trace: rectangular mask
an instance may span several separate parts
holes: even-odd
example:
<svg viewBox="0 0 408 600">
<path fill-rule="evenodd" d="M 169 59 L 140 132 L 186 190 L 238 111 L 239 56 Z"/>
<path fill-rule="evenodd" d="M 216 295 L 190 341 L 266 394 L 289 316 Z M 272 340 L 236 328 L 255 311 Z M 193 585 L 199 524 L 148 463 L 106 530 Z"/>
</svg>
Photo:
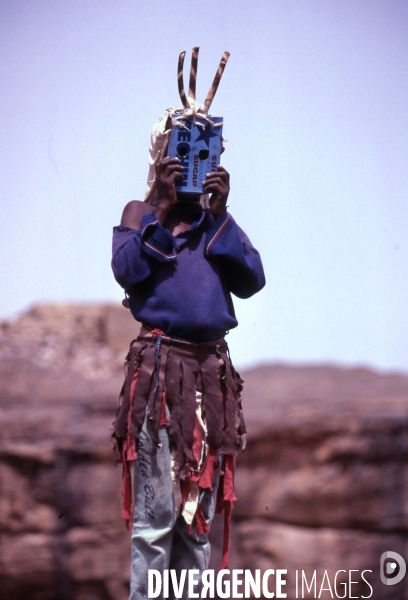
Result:
<svg viewBox="0 0 408 600">
<path fill-rule="evenodd" d="M 201 183 L 206 179 L 207 172 L 216 171 L 220 161 L 222 142 L 222 117 L 211 117 L 211 121 L 219 126 L 212 126 L 208 121 L 196 119 L 200 123 L 198 125 L 187 119 L 182 123 L 173 125 L 168 146 L 167 155 L 171 157 L 179 157 L 179 163 L 183 166 L 183 179 L 176 180 L 176 191 L 202 194 L 206 193 Z M 174 114 L 173 119 L 181 115 Z"/>
</svg>

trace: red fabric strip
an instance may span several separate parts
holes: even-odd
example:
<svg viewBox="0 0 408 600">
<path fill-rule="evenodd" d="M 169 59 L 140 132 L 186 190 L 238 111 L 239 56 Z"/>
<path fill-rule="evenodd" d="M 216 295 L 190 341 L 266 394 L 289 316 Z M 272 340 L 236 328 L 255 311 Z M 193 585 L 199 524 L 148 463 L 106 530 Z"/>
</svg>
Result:
<svg viewBox="0 0 408 600">
<path fill-rule="evenodd" d="M 210 528 L 206 521 L 200 504 L 199 504 L 196 511 L 195 518 L 196 534 L 201 535 L 209 532 Z"/>
<path fill-rule="evenodd" d="M 129 531 L 133 511 L 132 496 L 131 462 L 137 458 L 136 447 L 136 441 L 130 436 L 130 427 L 135 391 L 139 373 L 139 369 L 136 370 L 133 376 L 130 388 L 130 404 L 128 416 L 128 430 L 126 438 L 123 443 L 121 455 L 121 462 L 123 462 L 122 475 L 122 488 L 121 492 L 122 498 L 122 515 L 125 520 L 126 529 Z"/>
<path fill-rule="evenodd" d="M 222 559 L 221 570 L 228 569 L 229 556 L 230 546 L 230 528 L 232 508 L 232 501 L 225 501 L 224 516 L 224 523 L 223 546 L 223 554 Z"/>
<path fill-rule="evenodd" d="M 234 491 L 234 483 L 235 469 L 236 457 L 232 455 L 227 455 L 225 458 L 225 464 L 224 487 L 223 491 L 224 493 L 224 500 L 227 501 L 233 502 L 237 500 Z"/>
<path fill-rule="evenodd" d="M 216 452 L 211 446 L 208 450 L 207 456 L 202 470 L 199 479 L 199 484 L 200 488 L 213 490 L 213 484 L 215 469 L 215 464 L 217 457 Z"/>
<path fill-rule="evenodd" d="M 159 426 L 161 426 L 165 425 L 169 423 L 169 420 L 166 413 L 166 395 L 164 391 L 163 390 L 162 396 L 162 400 L 160 413 L 160 417 Z"/>
<path fill-rule="evenodd" d="M 220 479 L 217 501 L 216 512 L 219 515 L 224 509 L 224 522 L 223 545 L 223 552 L 221 569 L 227 569 L 228 567 L 230 547 L 230 533 L 231 517 L 233 506 L 233 502 L 237 499 L 234 493 L 235 456 L 231 455 L 224 455 L 223 466 L 224 472 Z"/>
<path fill-rule="evenodd" d="M 122 487 L 121 491 L 122 497 L 122 516 L 125 520 L 125 523 L 127 530 L 130 530 L 130 522 L 132 510 L 131 480 L 130 467 L 129 461 L 123 460 L 122 477 Z"/>
<path fill-rule="evenodd" d="M 134 461 L 137 457 L 135 440 L 131 436 L 130 431 L 131 421 L 133 410 L 135 392 L 139 374 L 139 367 L 135 372 L 133 376 L 130 388 L 130 403 L 128 417 L 127 433 L 125 445 L 126 447 L 126 451 L 124 455 L 128 461 Z"/>
</svg>

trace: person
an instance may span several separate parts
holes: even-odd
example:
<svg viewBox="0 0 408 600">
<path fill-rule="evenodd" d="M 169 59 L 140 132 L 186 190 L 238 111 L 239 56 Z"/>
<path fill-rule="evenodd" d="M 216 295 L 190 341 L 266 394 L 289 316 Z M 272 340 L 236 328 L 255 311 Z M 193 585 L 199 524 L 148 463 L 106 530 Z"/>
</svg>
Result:
<svg viewBox="0 0 408 600">
<path fill-rule="evenodd" d="M 208 173 L 203 185 L 209 197 L 207 209 L 203 207 L 203 198 L 176 190 L 177 182 L 183 178 L 183 168 L 179 160 L 159 151 L 154 161 L 154 194 L 147 195 L 151 203 L 132 201 L 125 206 L 120 225 L 114 228 L 112 268 L 116 279 L 126 292 L 126 302 L 136 320 L 142 323 L 140 334 L 131 344 L 126 361 L 126 373 L 113 433 L 117 461 L 123 464 L 122 491 L 122 513 L 131 532 L 131 600 L 148 598 L 148 573 L 153 569 L 162 573 L 168 568 L 179 575 L 183 569 L 196 569 L 201 572 L 208 568 L 210 547 L 207 535 L 215 513 L 224 511 L 224 539 L 222 569 L 228 565 L 230 516 L 234 499 L 234 475 L 236 454 L 245 446 L 246 433 L 241 404 L 242 379 L 232 365 L 225 337 L 226 333 L 237 325 L 231 294 L 247 299 L 266 285 L 262 263 L 258 252 L 227 210 L 230 175 L 220 164 L 216 171 Z M 132 498 L 131 467 L 134 462 L 133 503 Z M 169 123 L 166 113 L 160 122 Z"/>
</svg>

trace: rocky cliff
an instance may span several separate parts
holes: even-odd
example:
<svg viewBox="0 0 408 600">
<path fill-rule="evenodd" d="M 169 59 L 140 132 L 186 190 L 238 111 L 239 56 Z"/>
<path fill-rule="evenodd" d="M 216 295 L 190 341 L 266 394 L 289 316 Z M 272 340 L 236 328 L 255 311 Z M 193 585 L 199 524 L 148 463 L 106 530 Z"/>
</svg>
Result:
<svg viewBox="0 0 408 600">
<path fill-rule="evenodd" d="M 407 467 L 408 377 L 402 374 L 383 374 L 360 368 L 348 369 L 331 366 L 293 366 L 269 364 L 242 373 L 245 380 L 244 402 L 250 441 L 246 453 L 240 457 L 237 474 L 237 502 L 234 515 L 232 569 L 287 569 L 287 598 L 295 598 L 296 573 L 298 569 L 299 597 L 321 597 L 336 597 L 333 584 L 337 570 L 337 597 L 370 597 L 370 588 L 360 576 L 363 570 L 377 600 L 407 598 L 405 581 L 390 587 L 379 582 L 380 555 L 389 549 L 407 558 Z M 0 323 L 0 407 L 1 427 L 0 460 L 0 600 L 123 600 L 127 599 L 129 560 L 129 537 L 120 518 L 120 469 L 114 468 L 109 433 L 116 409 L 126 345 L 137 333 L 137 326 L 122 306 L 84 305 L 37 305 L 16 320 Z M 302 570 L 310 586 L 315 571 L 316 592 L 301 594 Z M 214 530 L 213 567 L 218 566 L 218 532 Z"/>
</svg>

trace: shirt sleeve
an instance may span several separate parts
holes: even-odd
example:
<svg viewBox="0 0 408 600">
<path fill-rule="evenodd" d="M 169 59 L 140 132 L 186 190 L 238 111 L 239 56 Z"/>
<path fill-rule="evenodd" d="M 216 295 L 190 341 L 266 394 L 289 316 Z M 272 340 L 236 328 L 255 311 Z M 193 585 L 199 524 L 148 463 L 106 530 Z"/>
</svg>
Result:
<svg viewBox="0 0 408 600">
<path fill-rule="evenodd" d="M 218 260 L 222 266 L 223 275 L 226 279 L 231 292 L 240 298 L 248 298 L 262 289 L 265 284 L 265 277 L 262 263 L 259 253 L 253 246 L 246 235 L 236 223 L 231 214 L 226 212 L 219 216 L 207 233 L 205 253 L 208 258 Z"/>
<path fill-rule="evenodd" d="M 170 232 L 161 225 L 153 212 L 142 217 L 140 231 L 128 227 L 118 226 L 113 228 L 112 259 L 112 269 L 116 280 L 124 289 L 128 289 L 146 279 L 161 262 L 175 261 L 177 256 L 176 248 L 174 244 L 174 239 Z"/>
</svg>

